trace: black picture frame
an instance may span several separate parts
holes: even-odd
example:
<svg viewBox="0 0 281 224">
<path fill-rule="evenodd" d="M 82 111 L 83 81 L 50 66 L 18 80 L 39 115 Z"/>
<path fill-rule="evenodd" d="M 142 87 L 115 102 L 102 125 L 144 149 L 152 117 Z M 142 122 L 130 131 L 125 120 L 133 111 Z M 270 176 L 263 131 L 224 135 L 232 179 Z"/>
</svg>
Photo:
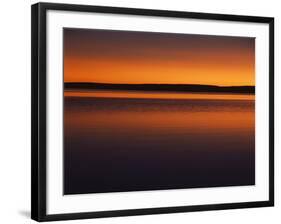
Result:
<svg viewBox="0 0 281 224">
<path fill-rule="evenodd" d="M 32 150 L 31 161 L 32 159 L 31 174 L 32 178 L 31 187 L 32 196 L 31 203 L 31 218 L 37 221 L 48 221 L 78 219 L 124 216 L 184 212 L 230 209 L 274 206 L 274 18 L 268 17 L 263 17 L 201 13 L 144 9 L 95 6 L 83 5 L 65 4 L 43 3 L 32 4 L 31 31 L 32 40 L 31 57 L 32 61 L 31 72 L 31 84 L 32 106 L 31 104 L 32 117 L 31 121 L 32 133 Z M 92 212 L 61 214 L 50 215 L 46 213 L 46 145 L 46 129 L 47 125 L 46 114 L 46 36 L 46 12 L 49 10 L 58 10 L 82 12 L 98 12 L 116 14 L 169 17 L 214 20 L 250 22 L 269 24 L 269 90 L 269 151 L 269 201 L 262 201 L 237 203 L 198 205 L 192 206 L 165 207 L 138 209 Z"/>
</svg>

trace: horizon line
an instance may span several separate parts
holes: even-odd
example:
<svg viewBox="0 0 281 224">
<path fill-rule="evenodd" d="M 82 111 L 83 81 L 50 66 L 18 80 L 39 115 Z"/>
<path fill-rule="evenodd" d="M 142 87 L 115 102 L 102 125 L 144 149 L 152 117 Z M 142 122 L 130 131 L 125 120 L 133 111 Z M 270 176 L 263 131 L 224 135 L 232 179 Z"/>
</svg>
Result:
<svg viewBox="0 0 281 224">
<path fill-rule="evenodd" d="M 205 86 L 222 87 L 255 87 L 255 85 L 222 85 L 208 84 L 188 83 L 116 83 L 98 82 L 90 82 L 86 81 L 88 82 L 64 82 L 64 84 L 95 84 L 112 85 L 192 85 Z"/>
</svg>

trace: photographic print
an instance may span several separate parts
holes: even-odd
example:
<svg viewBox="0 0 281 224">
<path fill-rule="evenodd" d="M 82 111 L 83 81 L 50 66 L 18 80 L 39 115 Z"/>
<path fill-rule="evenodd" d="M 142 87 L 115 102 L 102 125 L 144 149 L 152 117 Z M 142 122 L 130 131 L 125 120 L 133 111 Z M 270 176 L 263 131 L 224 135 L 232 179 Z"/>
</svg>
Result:
<svg viewBox="0 0 281 224">
<path fill-rule="evenodd" d="M 255 185 L 255 38 L 249 37 L 150 32 L 141 32 L 118 30 L 86 29 L 69 28 L 65 27 L 63 31 L 64 119 L 64 147 L 63 151 L 64 167 L 64 194 L 77 194 L 179 189 Z"/>
<path fill-rule="evenodd" d="M 37 221 L 50 221 L 200 211 L 274 206 L 274 17 L 265 17 L 129 8 L 66 4 L 39 3 L 32 5 L 31 93 L 31 150 L 31 218 Z"/>
</svg>

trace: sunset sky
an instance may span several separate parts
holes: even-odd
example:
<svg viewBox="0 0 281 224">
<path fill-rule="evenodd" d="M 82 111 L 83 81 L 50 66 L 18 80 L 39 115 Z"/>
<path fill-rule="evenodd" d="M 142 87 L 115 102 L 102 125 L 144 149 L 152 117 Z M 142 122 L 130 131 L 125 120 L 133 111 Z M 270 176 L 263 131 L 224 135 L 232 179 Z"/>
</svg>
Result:
<svg viewBox="0 0 281 224">
<path fill-rule="evenodd" d="M 255 85 L 255 38 L 200 35 L 143 32 L 101 30 L 89 29 L 72 29 L 68 28 L 64 30 L 64 82 L 88 82 L 111 83 L 152 83 L 183 84 L 207 84 L 224 86 Z"/>
</svg>

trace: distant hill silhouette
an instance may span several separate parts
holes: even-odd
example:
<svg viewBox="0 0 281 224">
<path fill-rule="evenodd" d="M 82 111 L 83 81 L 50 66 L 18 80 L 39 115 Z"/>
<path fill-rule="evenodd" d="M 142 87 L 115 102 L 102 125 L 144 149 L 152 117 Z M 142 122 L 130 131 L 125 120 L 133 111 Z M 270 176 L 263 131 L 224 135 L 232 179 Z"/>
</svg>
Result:
<svg viewBox="0 0 281 224">
<path fill-rule="evenodd" d="M 220 86 L 210 85 L 188 84 L 114 84 L 104 83 L 72 82 L 65 82 L 64 85 L 65 89 L 77 89 L 110 90 L 120 90 L 143 91 L 154 91 L 177 92 L 211 92 L 232 93 L 242 93 L 255 94 L 255 86 Z"/>
</svg>

